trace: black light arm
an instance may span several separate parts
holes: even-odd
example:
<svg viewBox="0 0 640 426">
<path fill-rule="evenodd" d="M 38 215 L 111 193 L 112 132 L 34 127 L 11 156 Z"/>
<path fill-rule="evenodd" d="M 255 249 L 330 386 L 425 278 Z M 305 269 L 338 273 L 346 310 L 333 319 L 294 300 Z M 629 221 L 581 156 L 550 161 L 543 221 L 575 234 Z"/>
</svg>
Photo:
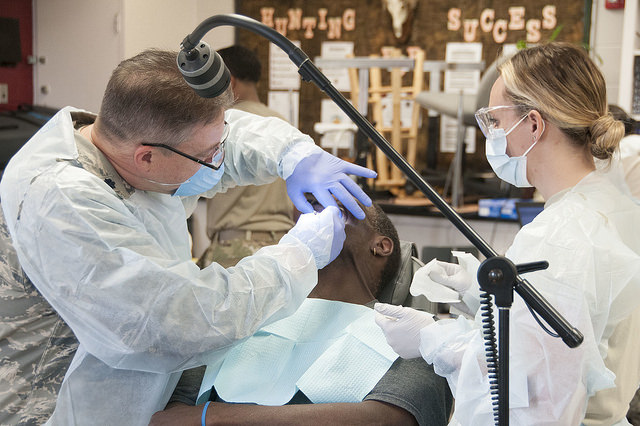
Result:
<svg viewBox="0 0 640 426">
<path fill-rule="evenodd" d="M 407 179 L 427 197 L 458 230 L 488 259 L 499 254 L 473 230 L 463 219 L 417 172 L 365 118 L 353 106 L 332 84 L 300 48 L 275 30 L 251 18 L 236 14 L 223 14 L 210 17 L 204 21 L 190 34 L 185 37 L 181 44 L 182 52 L 187 58 L 195 55 L 192 51 L 208 31 L 216 27 L 226 25 L 243 28 L 262 36 L 280 47 L 297 67 L 299 73 L 305 81 L 312 81 L 337 104 L 367 137 L 406 175 Z M 534 309 L 556 332 L 569 347 L 577 347 L 583 340 L 582 334 L 568 323 L 529 283 L 518 276 L 515 289 L 530 307 Z"/>
</svg>

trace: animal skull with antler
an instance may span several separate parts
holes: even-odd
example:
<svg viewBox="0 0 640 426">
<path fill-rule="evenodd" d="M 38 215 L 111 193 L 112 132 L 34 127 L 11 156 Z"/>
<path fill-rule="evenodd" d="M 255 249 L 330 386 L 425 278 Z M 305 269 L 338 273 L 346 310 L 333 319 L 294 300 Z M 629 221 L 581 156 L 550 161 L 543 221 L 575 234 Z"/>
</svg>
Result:
<svg viewBox="0 0 640 426">
<path fill-rule="evenodd" d="M 409 32 L 410 32 L 408 27 L 405 31 L 405 25 L 410 25 L 413 19 L 413 15 L 418 2 L 418 0 L 382 0 L 383 6 L 389 13 L 391 15 L 393 28 L 395 37 L 398 39 L 408 38 Z"/>
</svg>

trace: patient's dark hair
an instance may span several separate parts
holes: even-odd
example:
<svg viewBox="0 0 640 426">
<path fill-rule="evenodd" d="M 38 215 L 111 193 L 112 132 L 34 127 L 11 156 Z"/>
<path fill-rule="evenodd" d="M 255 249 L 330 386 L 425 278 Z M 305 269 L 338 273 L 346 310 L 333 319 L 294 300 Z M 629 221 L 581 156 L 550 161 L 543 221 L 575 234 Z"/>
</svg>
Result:
<svg viewBox="0 0 640 426">
<path fill-rule="evenodd" d="M 391 239 L 393 243 L 393 250 L 391 254 L 388 258 L 387 262 L 382 272 L 380 282 L 377 287 L 375 296 L 377 297 L 379 291 L 392 281 L 395 277 L 398 271 L 401 261 L 401 250 L 399 238 L 395 227 L 387 215 L 377 204 L 373 204 L 374 213 L 370 218 L 370 222 L 374 230 L 379 234 L 387 237 Z"/>
</svg>

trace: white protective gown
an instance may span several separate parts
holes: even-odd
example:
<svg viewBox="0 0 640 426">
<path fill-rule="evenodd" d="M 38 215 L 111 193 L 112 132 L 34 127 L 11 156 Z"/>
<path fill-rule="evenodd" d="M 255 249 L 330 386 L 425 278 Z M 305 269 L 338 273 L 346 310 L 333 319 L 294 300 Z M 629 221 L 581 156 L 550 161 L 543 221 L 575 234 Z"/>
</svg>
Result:
<svg viewBox="0 0 640 426">
<path fill-rule="evenodd" d="M 4 214 L 22 267 L 34 284 L 71 328 L 81 343 L 61 386 L 55 411 L 48 424 L 85 424 L 146 425 L 154 412 L 163 409 L 183 369 L 209 363 L 235 342 L 253 334 L 259 327 L 293 313 L 317 282 L 316 262 L 309 248 L 294 237 L 285 236 L 278 245 L 261 249 L 257 254 L 226 270 L 215 263 L 201 271 L 192 261 L 186 220 L 195 206 L 197 197 L 181 198 L 159 193 L 135 190 L 121 181 L 104 180 L 84 168 L 76 143 L 94 146 L 74 130 L 70 112 L 75 109 L 67 107 L 51 119 L 11 160 L 2 177 L 0 192 Z M 317 149 L 312 140 L 283 121 L 229 110 L 225 117 L 231 126 L 226 146 L 225 176 L 208 195 L 237 184 L 264 183 L 289 175 L 300 159 Z M 108 176 L 116 173 L 100 153 L 102 166 Z"/>
<path fill-rule="evenodd" d="M 620 160 L 624 174 L 624 178 L 627 184 L 636 200 L 640 200 L 640 135 L 635 134 L 624 137 L 620 142 Z"/>
<path fill-rule="evenodd" d="M 518 233 L 506 256 L 517 264 L 546 259 L 550 265 L 548 269 L 523 275 L 569 322 L 584 334 L 584 343 L 572 350 L 560 340 L 545 333 L 535 321 L 519 295 L 515 293 L 510 318 L 510 425 L 576 425 L 581 423 L 585 414 L 588 397 L 600 390 L 617 385 L 613 400 L 629 401 L 640 382 L 639 366 L 640 350 L 636 342 L 640 325 L 640 208 L 599 173 L 593 172 L 572 188 L 555 195 L 546 203 L 544 211 Z M 464 426 L 493 424 L 479 311 L 474 322 L 463 318 L 439 321 L 421 331 L 421 353 L 428 362 L 433 364 L 437 373 L 447 378 L 455 398 L 455 420 Z M 605 408 L 601 416 L 610 420 L 598 424 L 626 424 L 625 416 L 628 406 L 623 403 Z"/>
</svg>

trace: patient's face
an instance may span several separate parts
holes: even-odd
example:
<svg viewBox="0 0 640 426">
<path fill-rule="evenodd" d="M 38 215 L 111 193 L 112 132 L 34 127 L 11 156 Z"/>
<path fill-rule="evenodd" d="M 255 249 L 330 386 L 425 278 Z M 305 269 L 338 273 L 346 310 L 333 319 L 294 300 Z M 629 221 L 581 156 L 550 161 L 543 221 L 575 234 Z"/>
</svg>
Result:
<svg viewBox="0 0 640 426">
<path fill-rule="evenodd" d="M 356 219 L 339 201 L 337 206 L 341 209 L 342 216 L 345 220 L 345 229 L 346 237 L 343 248 L 339 256 L 340 257 L 351 255 L 355 256 L 363 251 L 369 251 L 369 242 L 376 234 L 371 225 L 370 219 L 375 213 L 374 207 L 367 207 L 359 204 L 365 213 L 365 219 L 361 220 Z M 321 204 L 314 200 L 309 200 L 315 211 L 321 212 L 324 208 Z"/>
<path fill-rule="evenodd" d="M 377 234 L 371 226 L 371 217 L 375 214 L 375 210 L 371 207 L 367 207 L 361 206 L 365 213 L 365 219 L 361 220 L 357 219 L 347 211 L 347 220 L 345 226 L 346 237 L 343 249 L 343 252 L 347 252 L 353 255 L 358 259 L 369 258 L 367 257 L 358 257 L 359 253 L 365 253 L 371 250 L 370 243 Z"/>
<path fill-rule="evenodd" d="M 393 240 L 388 237 L 382 237 L 376 223 L 381 219 L 378 215 L 380 211 L 375 207 L 366 207 L 359 205 L 365 213 L 365 218 L 361 220 L 356 219 L 353 215 L 341 206 L 341 211 L 345 220 L 345 230 L 346 236 L 343 247 L 338 257 L 319 272 L 318 286 L 314 290 L 311 297 L 317 297 L 354 303 L 365 304 L 376 298 L 380 287 L 381 281 L 387 268 L 389 256 L 393 248 Z M 377 256 L 372 253 L 375 246 L 384 251 L 383 255 Z M 316 203 L 310 201 L 316 211 L 322 211 L 323 207 Z M 351 283 L 348 288 L 343 286 Z"/>
</svg>

